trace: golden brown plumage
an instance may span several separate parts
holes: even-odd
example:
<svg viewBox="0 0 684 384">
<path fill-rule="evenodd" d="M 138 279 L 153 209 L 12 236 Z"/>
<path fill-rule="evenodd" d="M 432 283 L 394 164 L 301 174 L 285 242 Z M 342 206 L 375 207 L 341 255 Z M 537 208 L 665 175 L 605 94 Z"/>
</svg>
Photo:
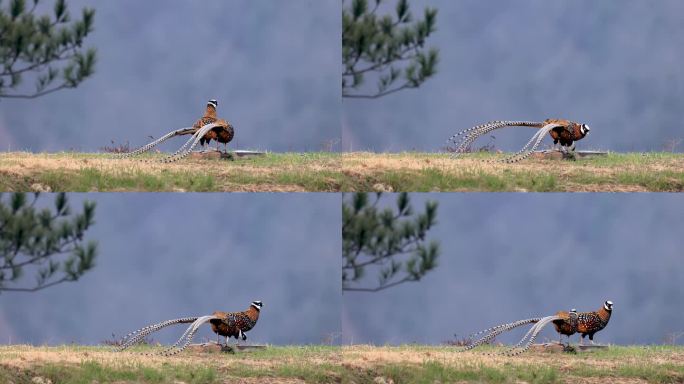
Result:
<svg viewBox="0 0 684 384">
<path fill-rule="evenodd" d="M 563 147 L 574 149 L 574 142 L 580 140 L 586 136 L 590 130 L 586 124 L 581 124 L 564 119 L 548 119 L 544 121 L 544 125 L 553 124 L 560 125 L 549 132 L 549 133 L 554 142 L 554 146 L 559 144 Z"/>
<path fill-rule="evenodd" d="M 231 336 L 237 339 L 246 340 L 246 336 L 244 333 L 252 329 L 258 320 L 260 310 L 261 302 L 253 302 L 246 311 L 238 312 L 226 312 L 218 311 L 213 313 L 214 319 L 210 320 L 212 331 L 218 335 L 226 337 L 226 343 Z"/>
<path fill-rule="evenodd" d="M 556 314 L 560 319 L 552 321 L 558 333 L 569 336 L 575 333 L 580 333 L 583 342 L 585 336 L 589 335 L 589 339 L 593 344 L 593 335 L 603 329 L 608 323 L 611 316 L 613 304 L 611 301 L 606 301 L 602 307 L 598 311 L 577 313 L 576 311 L 567 312 L 561 311 Z"/>
<path fill-rule="evenodd" d="M 560 149 L 569 152 L 574 151 L 575 146 L 575 142 L 583 138 L 589 133 L 590 129 L 586 124 L 581 124 L 564 119 L 547 119 L 543 122 L 527 121 L 494 121 L 464 130 L 450 137 L 447 142 L 448 148 L 452 149 L 455 156 L 470 151 L 472 145 L 476 139 L 495 130 L 507 127 L 529 127 L 538 129 L 537 132 L 520 151 L 509 157 L 502 160 L 504 162 L 511 163 L 523 160 L 531 155 L 541 143 L 547 131 L 554 141 L 554 148 L 560 144 Z"/>
<path fill-rule="evenodd" d="M 217 121 L 216 112 L 217 103 L 216 100 L 210 100 L 207 104 L 205 114 L 193 124 L 193 129 L 199 129 L 205 125 L 213 123 Z M 212 139 L 216 139 L 217 133 L 213 129 L 206 133 L 200 140 L 200 144 L 203 148 L 204 145 L 209 143 Z"/>
<path fill-rule="evenodd" d="M 223 119 L 218 119 L 216 115 L 217 105 L 217 101 L 213 99 L 208 101 L 204 115 L 194 123 L 192 127 L 178 129 L 170 132 L 155 140 L 130 152 L 118 155 L 119 158 L 127 158 L 139 155 L 149 151 L 158 145 L 174 137 L 188 135 L 192 136 L 181 148 L 174 153 L 160 160 L 166 163 L 180 160 L 190 154 L 197 144 L 201 144 L 203 146 L 213 140 L 217 140 L 217 151 L 219 142 L 226 144 L 232 140 L 234 135 L 234 128 L 230 123 Z M 211 126 L 207 127 L 210 123 Z"/>
<path fill-rule="evenodd" d="M 217 142 L 217 151 L 218 149 L 218 144 L 221 143 L 225 146 L 227 153 L 227 144 L 234 138 L 234 128 L 229 122 L 223 119 L 218 119 L 216 111 L 217 105 L 217 101 L 212 99 L 208 102 L 204 116 L 197 120 L 193 126 L 193 129 L 199 129 L 208 124 L 215 123 L 220 124 L 220 126 L 213 128 L 204 135 L 200 140 L 200 145 L 203 147 L 206 143 L 207 145 L 213 140 Z"/>
<path fill-rule="evenodd" d="M 611 301 L 606 301 L 603 306 L 599 311 L 578 313 L 577 333 L 581 333 L 581 340 L 583 343 L 584 337 L 588 335 L 591 342 L 593 344 L 593 335 L 606 327 L 611 317 L 613 304 Z"/>
<path fill-rule="evenodd" d="M 238 339 L 246 340 L 245 332 L 251 330 L 257 323 L 263 303 L 257 300 L 252 302 L 247 310 L 240 312 L 228 312 L 216 311 L 211 315 L 196 317 L 187 317 L 165 321 L 144 327 L 128 334 L 121 340 L 119 350 L 121 351 L 143 340 L 147 335 L 172 325 L 192 323 L 178 341 L 170 347 L 160 352 L 161 355 L 168 356 L 182 352 L 191 342 L 194 336 L 201 326 L 206 323 L 210 323 L 213 331 L 219 336 L 225 336 L 227 346 L 229 337 L 234 337 Z"/>
<path fill-rule="evenodd" d="M 502 333 L 527 324 L 535 324 L 520 341 L 512 348 L 501 353 L 508 356 L 515 356 L 528 350 L 536 338 L 545 326 L 551 322 L 560 334 L 571 335 L 575 333 L 580 333 L 583 341 L 584 336 L 589 335 L 593 344 L 593 335 L 607 326 L 611 316 L 613 304 L 611 301 L 606 301 L 600 310 L 593 312 L 586 312 L 578 313 L 574 309 L 569 312 L 559 311 L 555 315 L 533 318 L 500 325 L 493 327 L 477 333 L 475 335 L 486 334 L 479 339 L 472 342 L 460 351 L 468 350 L 491 341 L 495 337 Z"/>
<path fill-rule="evenodd" d="M 569 312 L 563 311 L 556 312 L 556 316 L 560 318 L 560 319 L 552 321 L 557 332 L 561 335 L 565 335 L 569 337 L 577 332 L 577 322 L 578 316 L 576 311 L 577 310 L 573 309 Z"/>
<path fill-rule="evenodd" d="M 232 125 L 228 122 L 223 120 L 222 128 L 217 130 L 215 140 L 219 143 L 224 143 L 225 152 L 227 152 L 227 144 L 233 139 L 234 135 L 234 129 Z"/>
</svg>

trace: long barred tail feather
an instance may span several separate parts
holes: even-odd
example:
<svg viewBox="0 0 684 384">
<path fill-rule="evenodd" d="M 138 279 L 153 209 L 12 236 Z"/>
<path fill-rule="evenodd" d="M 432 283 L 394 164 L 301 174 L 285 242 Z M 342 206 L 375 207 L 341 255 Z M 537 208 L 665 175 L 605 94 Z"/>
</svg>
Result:
<svg viewBox="0 0 684 384">
<path fill-rule="evenodd" d="M 195 332 L 198 330 L 199 326 L 205 323 L 204 318 L 210 318 L 206 321 L 216 318 L 212 316 L 202 316 L 204 317 L 199 317 L 191 324 L 187 328 L 183 334 L 173 345 L 158 353 L 158 354 L 162 355 L 166 355 L 173 354 L 180 352 L 173 352 L 173 350 L 178 348 L 183 340 L 189 337 L 189 342 L 188 340 L 183 348 L 184 349 L 187 347 L 194 336 Z"/>
<path fill-rule="evenodd" d="M 172 351 L 177 348 L 190 332 L 192 325 L 191 325 L 187 327 L 187 328 L 180 338 L 173 344 L 160 352 L 154 353 L 152 354 L 157 354 L 162 355 L 166 354 Z"/>
<path fill-rule="evenodd" d="M 165 321 L 147 326 L 132 332 L 123 337 L 119 346 L 115 349 L 118 351 L 122 351 L 131 346 L 141 341 L 145 337 L 151 333 L 152 333 L 171 325 L 185 323 L 191 323 L 195 321 L 198 317 L 187 317 L 183 318 L 175 319 Z"/>
<path fill-rule="evenodd" d="M 175 136 L 183 134 L 189 134 L 192 127 L 187 127 L 176 130 L 170 132 L 156 140 L 153 141 L 133 151 L 126 153 L 116 154 L 114 158 L 127 158 L 139 155 L 143 153 L 147 152 L 156 146 L 169 139 Z"/>
<path fill-rule="evenodd" d="M 540 128 L 520 150 L 512 155 L 503 159 L 499 159 L 487 160 L 487 162 L 492 163 L 511 163 L 515 162 L 520 161 L 515 159 L 519 157 L 524 156 L 529 147 L 539 139 L 539 141 L 543 140 L 544 135 L 547 131 L 546 132 L 544 128 Z M 533 151 L 532 149 L 525 157 L 529 156 Z"/>
<path fill-rule="evenodd" d="M 501 328 L 504 328 L 513 324 L 517 322 L 512 322 L 514 323 L 507 323 L 491 327 L 481 331 L 474 333 L 470 334 L 468 337 L 469 341 L 475 339 L 479 335 L 491 332 Z M 524 321 L 528 321 L 526 320 L 521 320 Z M 529 319 L 527 320 L 531 320 L 533 319 Z"/>
<path fill-rule="evenodd" d="M 487 335 L 458 351 L 460 352 L 469 350 L 492 340 L 495 336 L 523 325 L 534 323 L 534 326 L 531 327 L 517 344 L 501 352 L 495 353 L 485 353 L 485 355 L 493 355 L 516 356 L 527 351 L 535 341 L 541 331 L 549 324 L 556 320 L 562 319 L 561 317 L 555 315 L 538 318 L 533 318 L 495 326 L 471 335 L 476 336 L 487 332 Z"/>
<path fill-rule="evenodd" d="M 536 322 L 539 319 L 535 318 L 531 319 L 522 320 L 507 324 L 506 325 L 495 330 L 479 340 L 476 341 L 464 350 L 468 350 L 480 345 L 488 343 L 492 341 L 495 337 L 504 332 L 511 330 L 520 326 Z"/>
<path fill-rule="evenodd" d="M 544 124 L 539 122 L 523 121 L 491 121 L 484 124 L 473 127 L 459 132 L 450 137 L 447 142 L 457 143 L 459 138 L 462 136 L 480 135 L 479 132 L 488 132 L 492 130 L 502 128 L 508 126 L 517 126 L 540 127 Z"/>
<path fill-rule="evenodd" d="M 532 331 L 526 343 L 521 348 L 509 350 L 502 353 L 507 356 L 515 356 L 520 354 L 528 350 L 543 328 L 547 325 L 555 320 L 562 319 L 558 316 L 547 316 L 540 320 L 530 331 Z"/>
<path fill-rule="evenodd" d="M 508 163 L 513 163 L 521 161 L 525 159 L 531 155 L 538 147 L 541 143 L 547 133 L 559 126 L 555 124 L 547 124 L 538 131 L 526 145 L 522 150 L 515 154 L 501 161 Z M 525 151 L 532 141 L 535 141 L 531 149 Z"/>
<path fill-rule="evenodd" d="M 482 130 L 488 127 L 505 123 L 504 121 L 492 121 L 470 128 L 466 129 L 457 133 L 452 136 L 447 140 L 447 144 L 450 143 L 458 144 L 459 141 L 462 140 L 461 136 L 466 137 L 477 132 Z"/>
<path fill-rule="evenodd" d="M 465 153 L 475 140 L 484 135 L 494 130 L 505 127 L 510 126 L 518 126 L 539 127 L 543 123 L 531 122 L 524 122 L 526 121 L 516 122 L 507 121 L 505 122 L 499 122 L 496 124 L 487 125 L 465 136 L 460 143 L 456 149 L 456 156 L 461 153 Z"/>
<path fill-rule="evenodd" d="M 457 156 L 462 153 L 479 137 L 494 130 L 506 127 L 513 126 L 536 127 L 542 127 L 543 123 L 539 122 L 525 121 L 493 121 L 461 131 L 451 137 L 447 140 L 447 144 L 452 143 L 456 145 L 454 156 Z"/>
<path fill-rule="evenodd" d="M 502 333 L 524 325 L 538 322 L 541 318 L 529 318 L 531 319 L 520 320 L 515 322 L 499 325 L 474 334 L 471 336 L 476 336 L 484 333 L 488 333 L 488 334 L 457 351 L 461 352 L 470 350 L 480 345 L 487 343 L 492 340 L 497 336 Z"/>
<path fill-rule="evenodd" d="M 163 142 L 173 137 L 183 135 L 191 134 L 191 137 L 176 151 L 160 160 L 161 162 L 168 163 L 180 160 L 186 157 L 197 145 L 201 139 L 205 135 L 213 128 L 222 126 L 221 124 L 215 123 L 210 123 L 198 129 L 191 128 L 184 128 L 170 132 L 160 138 L 137 149 L 128 153 L 120 154 L 115 155 L 115 158 L 129 158 L 146 152 Z M 148 162 L 152 162 L 152 160 L 142 160 Z"/>
<path fill-rule="evenodd" d="M 171 356 L 177 354 L 181 352 L 188 347 L 197 331 L 199 330 L 200 326 L 212 320 L 218 318 L 210 314 L 209 316 L 203 316 L 196 319 L 187 329 L 185 333 L 181 337 L 174 345 L 159 353 L 160 355 L 165 356 Z M 185 342 L 181 344 L 181 342 L 185 337 Z"/>
<path fill-rule="evenodd" d="M 539 318 L 536 324 L 528 330 L 518 343 L 517 342 L 514 346 L 507 349 L 502 352 L 501 352 L 497 354 L 502 354 L 504 355 L 513 351 L 517 348 L 520 348 L 531 335 L 535 330 L 537 326 L 542 319 L 543 318 Z"/>
<path fill-rule="evenodd" d="M 182 159 L 186 157 L 196 146 L 199 142 L 202 137 L 212 129 L 222 125 L 215 123 L 211 123 L 204 126 L 197 131 L 181 148 L 173 154 L 161 160 L 162 162 L 167 163 L 174 162 Z M 191 144 L 187 149 L 186 147 L 191 143 Z"/>
</svg>

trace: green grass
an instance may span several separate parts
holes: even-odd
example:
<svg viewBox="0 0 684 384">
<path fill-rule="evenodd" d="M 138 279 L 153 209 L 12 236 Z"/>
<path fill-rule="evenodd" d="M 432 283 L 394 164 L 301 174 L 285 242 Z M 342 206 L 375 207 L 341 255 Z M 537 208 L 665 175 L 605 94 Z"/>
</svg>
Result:
<svg viewBox="0 0 684 384">
<path fill-rule="evenodd" d="M 342 183 L 341 157 L 338 153 L 283 153 L 247 158 L 237 158 L 233 161 L 185 159 L 171 164 L 165 164 L 155 161 L 163 158 L 162 154 L 144 155 L 132 160 L 113 159 L 113 155 L 73 153 L 45 154 L 10 153 L 0 155 L 0 191 L 30 191 L 39 189 L 54 191 L 152 191 L 194 191 L 198 192 L 215 191 L 338 191 Z"/>
<path fill-rule="evenodd" d="M 378 377 L 398 383 L 472 382 L 481 383 L 552 383 L 581 382 L 583 378 L 599 378 L 609 382 L 636 379 L 651 383 L 684 383 L 684 348 L 663 346 L 613 346 L 606 350 L 583 353 L 552 353 L 530 352 L 520 356 L 510 358 L 485 356 L 479 353 L 458 354 L 453 347 L 443 347 L 408 345 L 399 347 L 361 347 L 347 352 L 347 361 L 383 360 L 382 355 L 386 363 L 379 362 L 356 372 L 353 376 L 355 382 L 365 382 L 358 379 L 365 378 L 367 383 Z M 411 363 L 397 362 L 390 355 L 409 353 L 417 358 Z M 479 352 L 496 352 L 502 347 L 482 347 Z"/>
<path fill-rule="evenodd" d="M 0 382 L 36 382 L 36 378 L 48 379 L 53 383 L 221 383 L 244 380 L 277 382 L 299 380 L 309 383 L 435 383 L 459 382 L 480 383 L 553 383 L 580 382 L 584 379 L 598 379 L 616 383 L 622 380 L 638 380 L 651 383 L 684 383 L 684 347 L 647 346 L 611 347 L 606 350 L 587 353 L 552 353 L 530 352 L 518 357 L 491 357 L 476 353 L 458 354 L 453 347 L 437 346 L 405 345 L 397 347 L 270 346 L 264 350 L 236 354 L 208 353 L 185 351 L 182 356 L 171 358 L 147 357 L 138 353 L 151 351 L 152 347 L 142 346 L 134 348 L 133 353 L 119 354 L 112 352 L 109 348 L 72 346 L 54 347 L 0 347 Z M 496 352 L 499 347 L 485 347 L 482 351 Z"/>
<path fill-rule="evenodd" d="M 36 376 L 49 380 L 53 383 L 78 384 L 127 382 L 136 383 L 165 383 L 181 381 L 187 383 L 217 383 L 219 375 L 216 369 L 209 367 L 182 365 L 167 365 L 160 368 L 147 367 L 143 365 L 127 365 L 116 367 L 109 367 L 94 361 L 86 361 L 76 365 L 49 364 L 20 372 L 12 372 L 6 368 L 0 367 L 0 377 L 8 381 L 13 380 L 25 380 L 29 382 L 33 381 Z"/>
<path fill-rule="evenodd" d="M 499 368 L 492 367 L 481 364 L 455 368 L 438 362 L 427 362 L 417 366 L 410 366 L 399 364 L 395 364 L 382 367 L 380 371 L 369 375 L 378 374 L 383 377 L 388 378 L 397 383 L 405 382 L 410 383 L 460 382 L 512 383 L 521 381 L 529 383 L 557 383 L 562 375 L 555 368 L 537 365 L 524 366 L 512 365 Z"/>
<path fill-rule="evenodd" d="M 468 154 L 456 159 L 447 154 L 423 153 L 380 154 L 358 153 L 344 154 L 344 168 L 351 176 L 345 179 L 341 189 L 348 191 L 369 191 L 380 190 L 425 192 L 436 191 L 524 191 L 541 192 L 564 191 L 658 191 L 679 192 L 684 191 L 684 155 L 668 153 L 611 153 L 605 156 L 582 158 L 575 161 L 547 159 L 528 159 L 516 164 L 491 163 L 487 161 L 501 159 L 505 155 L 481 153 Z"/>
<path fill-rule="evenodd" d="M 0 153 L 0 191 L 153 191 L 309 191 L 322 192 L 351 191 L 413 191 L 418 192 L 441 191 L 525 191 L 542 192 L 565 191 L 684 191 L 684 155 L 665 153 L 612 153 L 606 156 L 580 159 L 576 161 L 529 159 L 516 164 L 504 164 L 487 162 L 504 156 L 480 153 L 469 154 L 455 160 L 447 154 L 413 152 L 392 154 L 356 153 L 341 154 L 318 152 L 314 153 L 281 153 L 232 161 L 185 159 L 168 165 L 158 162 L 162 154 L 145 155 L 138 158 L 147 161 L 117 160 L 106 154 L 62 153 L 54 154 Z"/>
</svg>

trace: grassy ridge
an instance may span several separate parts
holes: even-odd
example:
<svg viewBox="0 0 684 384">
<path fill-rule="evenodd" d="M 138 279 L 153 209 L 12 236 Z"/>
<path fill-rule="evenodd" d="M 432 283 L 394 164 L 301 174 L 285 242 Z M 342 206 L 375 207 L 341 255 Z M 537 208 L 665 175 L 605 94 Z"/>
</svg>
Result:
<svg viewBox="0 0 684 384">
<path fill-rule="evenodd" d="M 138 347 L 135 352 L 115 353 L 101 347 L 36 347 L 18 346 L 0 347 L 0 382 L 20 382 L 85 383 L 219 383 L 229 382 L 394 383 L 476 382 L 499 383 L 627 382 L 634 383 L 684 383 L 684 347 L 647 346 L 612 347 L 608 350 L 577 354 L 538 352 L 530 352 L 518 357 L 487 356 L 480 353 L 458 353 L 451 347 L 409 345 L 397 347 L 352 346 L 348 347 L 306 346 L 269 347 L 265 350 L 234 354 L 184 351 L 181 356 L 168 358 L 140 355 L 140 351 L 149 351 L 151 347 Z M 490 347 L 484 351 L 494 352 L 498 348 Z"/>
<path fill-rule="evenodd" d="M 10 153 L 0 154 L 0 191 L 76 191 L 80 192 L 95 191 L 214 191 L 339 191 L 343 179 L 340 167 L 341 155 L 327 152 L 313 153 L 294 153 L 272 154 L 249 158 L 239 158 L 234 161 L 185 159 L 176 163 L 166 164 L 158 162 L 164 155 L 158 154 L 139 156 L 138 160 L 114 159 L 112 155 L 100 154 L 65 153 L 51 154 Z"/>
<path fill-rule="evenodd" d="M 113 159 L 111 155 L 70 153 L 46 154 L 12 153 L 0 154 L 0 191 L 202 191 L 272 191 L 276 192 L 315 191 L 322 192 L 351 191 L 413 191 L 418 192 L 441 191 L 612 191 L 616 192 L 657 191 L 684 192 L 684 155 L 667 153 L 629 154 L 616 154 L 573 161 L 542 159 L 528 159 L 516 164 L 493 163 L 488 161 L 503 158 L 501 154 L 469 154 L 455 160 L 447 154 L 427 153 L 402 153 L 394 154 L 317 152 L 319 153 L 282 153 L 232 161 L 187 159 L 171 164 L 149 161 Z M 159 160 L 163 154 L 141 156 L 141 160 Z"/>
<path fill-rule="evenodd" d="M 395 154 L 349 153 L 343 154 L 343 166 L 346 177 L 342 190 L 367 191 L 414 191 L 419 192 L 442 191 L 529 191 L 538 192 L 561 191 L 610 191 L 619 192 L 642 191 L 684 191 L 684 155 L 667 153 L 632 153 L 622 154 L 612 153 L 606 156 L 579 159 L 575 161 L 530 158 L 515 164 L 504 164 L 489 161 L 505 158 L 504 154 L 477 153 L 464 155 L 455 160 L 446 154 L 408 152 Z"/>
</svg>

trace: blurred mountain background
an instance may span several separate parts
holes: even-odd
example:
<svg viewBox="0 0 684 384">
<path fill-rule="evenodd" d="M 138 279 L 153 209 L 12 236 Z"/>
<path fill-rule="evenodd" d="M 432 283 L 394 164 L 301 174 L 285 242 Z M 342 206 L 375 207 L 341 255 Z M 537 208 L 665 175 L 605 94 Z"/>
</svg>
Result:
<svg viewBox="0 0 684 384">
<path fill-rule="evenodd" d="M 438 8 L 437 31 L 427 39 L 427 46 L 439 47 L 440 57 L 436 75 L 416 90 L 407 90 L 375 100 L 344 99 L 342 145 L 343 151 L 438 151 L 445 146 L 447 138 L 458 131 L 492 120 L 542 120 L 546 118 L 565 118 L 589 124 L 593 128 L 590 135 L 578 144 L 579 149 L 598 149 L 620 151 L 683 150 L 682 107 L 684 103 L 684 72 L 681 64 L 684 60 L 684 2 L 676 0 L 645 1 L 631 0 L 597 2 L 590 0 L 562 1 L 524 0 L 512 2 L 505 0 L 410 0 L 411 8 L 416 18 L 421 17 L 426 6 Z M 510 128 L 493 132 L 495 139 L 481 138 L 473 147 L 491 144 L 505 151 L 517 151 L 534 133 L 528 128 Z M 380 12 L 393 12 L 391 1 Z M 373 88 L 374 80 L 369 77 L 366 81 Z"/>
<path fill-rule="evenodd" d="M 166 0 L 99 2 L 88 0 L 70 0 L 68 8 L 75 18 L 85 5 L 96 9 L 94 32 L 86 38 L 86 45 L 97 48 L 98 58 L 94 75 L 75 89 L 62 91 L 33 100 L 0 99 L 0 150 L 57 151 L 69 150 L 96 151 L 105 146 L 130 142 L 131 147 L 144 144 L 174 129 L 190 126 L 203 114 L 207 99 L 216 98 L 219 102 L 218 115 L 233 123 L 237 132 L 231 148 L 267 149 L 273 151 L 315 151 L 329 148 L 332 141 L 339 151 L 340 127 L 340 78 L 341 32 L 340 6 L 337 0 L 294 0 L 286 2 L 239 0 L 210 0 L 199 3 L 181 0 Z M 52 3 L 43 1 L 37 15 L 51 12 Z M 179 139 L 165 145 L 165 149 L 177 149 L 184 141 Z"/>
<path fill-rule="evenodd" d="M 384 344 L 423 343 L 436 344 L 459 338 L 495 325 L 576 308 L 580 311 L 598 310 L 606 299 L 616 304 L 609 325 L 595 336 L 595 342 L 624 344 L 663 343 L 670 333 L 684 331 L 682 277 L 684 273 L 682 229 L 684 225 L 684 196 L 673 194 L 435 194 L 410 194 L 414 207 L 422 207 L 427 199 L 438 201 L 437 225 L 429 231 L 428 239 L 440 241 L 441 251 L 437 267 L 418 282 L 405 284 L 377 293 L 345 292 L 343 296 L 343 342 Z M 517 342 L 524 333 L 522 329 L 499 337 L 500 342 Z M 552 326 L 542 332 L 539 340 L 559 340 Z M 395 197 L 383 195 L 383 204 L 395 205 Z M 378 277 L 369 273 L 371 283 Z"/>
<path fill-rule="evenodd" d="M 215 311 L 243 311 L 255 300 L 262 300 L 264 305 L 258 324 L 247 336 L 250 343 L 294 344 L 327 343 L 340 331 L 340 311 L 341 307 L 339 258 L 341 246 L 339 196 L 330 194 L 68 194 L 72 206 L 79 209 L 84 199 L 96 201 L 95 225 L 87 232 L 87 239 L 97 240 L 99 252 L 95 268 L 76 282 L 62 284 L 34 293 L 3 292 L 0 296 L 0 344 L 30 343 L 56 345 L 66 343 L 95 344 L 121 336 L 149 324 L 178 317 L 207 315 Z M 151 335 L 155 342 L 173 343 L 183 333 L 185 326 L 179 325 Z M 209 327 L 205 327 L 194 340 L 216 339 Z M 40 195 L 40 204 L 53 205 L 53 195 Z"/>
</svg>

